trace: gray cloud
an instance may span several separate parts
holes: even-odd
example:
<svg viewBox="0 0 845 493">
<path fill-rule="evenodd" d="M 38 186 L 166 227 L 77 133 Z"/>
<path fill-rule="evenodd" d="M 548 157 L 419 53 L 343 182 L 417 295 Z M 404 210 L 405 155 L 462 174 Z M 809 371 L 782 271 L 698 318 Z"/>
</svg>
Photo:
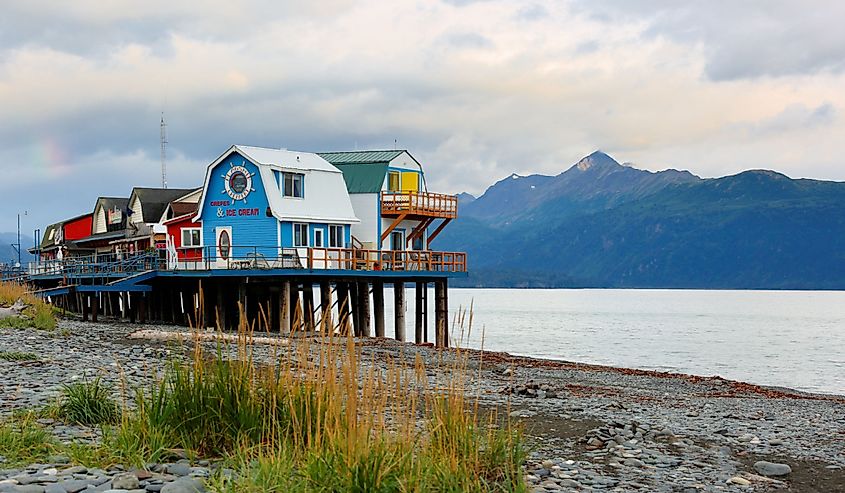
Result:
<svg viewBox="0 0 845 493">
<path fill-rule="evenodd" d="M 30 209 L 28 230 L 89 209 L 98 195 L 127 195 L 133 185 L 155 186 L 159 181 L 158 123 L 163 110 L 169 125 L 168 167 L 171 187 L 199 185 L 205 166 L 229 146 L 237 143 L 316 151 L 373 148 L 407 147 L 427 167 L 429 187 L 440 192 L 479 192 L 496 179 L 513 173 L 557 173 L 596 148 L 654 169 L 679 166 L 705 176 L 735 172 L 750 166 L 775 168 L 795 176 L 845 179 L 838 156 L 845 154 L 839 109 L 845 106 L 842 75 L 829 68 L 796 76 L 748 77 L 716 83 L 703 76 L 713 70 L 716 11 L 698 25 L 689 20 L 705 14 L 698 5 L 688 13 L 661 3 L 637 2 L 628 7 L 539 1 L 528 4 L 499 0 L 441 3 L 350 1 L 283 3 L 255 1 L 244 6 L 216 0 L 200 13 L 192 5 L 176 1 L 106 2 L 79 0 L 50 6 L 35 1 L 11 2 L 0 21 L 0 174 L 0 192 L 11 209 Z M 0 217 L 0 232 L 14 227 L 12 213 Z M 815 148 L 814 165 L 808 165 L 799 150 Z M 747 28 L 751 39 L 769 31 L 767 25 Z M 813 54 L 817 39 L 802 40 Z"/>
<path fill-rule="evenodd" d="M 841 27 L 841 21 L 845 16 L 845 2 L 815 2 L 811 3 L 782 0 L 683 2 L 667 0 L 577 0 L 576 5 L 579 12 L 604 21 L 611 25 L 635 21 L 646 23 L 645 35 L 655 38 L 663 37 L 691 44 L 701 43 L 707 57 L 705 72 L 713 80 L 721 81 L 768 76 L 774 77 L 817 73 L 823 71 L 841 72 L 845 67 L 845 31 Z"/>
</svg>

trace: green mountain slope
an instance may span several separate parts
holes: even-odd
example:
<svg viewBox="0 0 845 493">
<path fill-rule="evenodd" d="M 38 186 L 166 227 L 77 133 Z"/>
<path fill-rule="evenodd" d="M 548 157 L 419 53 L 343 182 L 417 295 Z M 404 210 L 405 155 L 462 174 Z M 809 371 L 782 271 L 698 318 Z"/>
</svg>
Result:
<svg viewBox="0 0 845 493">
<path fill-rule="evenodd" d="M 845 183 L 793 179 L 770 171 L 752 171 L 717 179 L 700 179 L 682 172 L 650 173 L 610 163 L 609 172 L 592 175 L 593 181 L 559 192 L 567 187 L 548 179 L 545 185 L 558 187 L 558 191 L 534 189 L 536 194 L 546 197 L 502 218 L 477 213 L 486 200 L 487 192 L 461 210 L 462 217 L 444 232 L 437 247 L 468 251 L 472 274 L 466 284 L 482 286 L 569 286 L 709 288 L 845 289 Z M 500 187 L 497 200 L 502 204 L 503 191 Z"/>
</svg>

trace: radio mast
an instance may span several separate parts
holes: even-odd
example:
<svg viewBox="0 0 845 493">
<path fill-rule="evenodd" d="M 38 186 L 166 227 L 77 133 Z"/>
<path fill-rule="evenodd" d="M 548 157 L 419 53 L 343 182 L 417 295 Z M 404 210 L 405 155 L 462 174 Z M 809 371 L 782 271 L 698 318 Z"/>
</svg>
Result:
<svg viewBox="0 0 845 493">
<path fill-rule="evenodd" d="M 162 188 L 167 189 L 166 168 L 166 146 L 167 142 L 166 135 L 166 125 L 162 112 L 161 116 L 160 127 L 160 149 L 161 171 Z"/>
</svg>

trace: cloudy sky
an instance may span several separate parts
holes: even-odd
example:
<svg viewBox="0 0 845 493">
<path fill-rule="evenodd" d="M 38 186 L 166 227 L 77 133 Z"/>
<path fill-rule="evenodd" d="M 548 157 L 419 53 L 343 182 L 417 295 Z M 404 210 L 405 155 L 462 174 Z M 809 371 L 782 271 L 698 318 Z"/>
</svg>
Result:
<svg viewBox="0 0 845 493">
<path fill-rule="evenodd" d="M 0 231 L 14 230 L 16 212 L 28 210 L 24 231 L 91 209 L 98 195 L 127 196 L 132 186 L 159 185 L 159 117 L 163 110 L 168 124 L 168 180 L 171 187 L 199 185 L 206 165 L 233 143 L 316 151 L 406 147 L 426 166 L 430 190 L 480 193 L 490 183 L 513 172 L 556 174 L 596 148 L 646 169 L 682 168 L 703 176 L 718 176 L 752 168 L 773 168 L 794 177 L 845 180 L 845 41 L 844 2 L 744 1 L 681 2 L 652 0 L 514 1 L 261 1 L 206 0 L 201 11 L 195 2 L 75 0 L 71 2 L 5 0 L 0 25 L 0 190 L 3 200 Z"/>
</svg>

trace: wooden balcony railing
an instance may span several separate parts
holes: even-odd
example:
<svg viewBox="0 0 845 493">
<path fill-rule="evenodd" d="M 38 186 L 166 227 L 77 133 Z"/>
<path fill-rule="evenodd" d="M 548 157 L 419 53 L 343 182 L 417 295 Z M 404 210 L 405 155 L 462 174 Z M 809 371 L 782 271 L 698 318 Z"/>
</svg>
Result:
<svg viewBox="0 0 845 493">
<path fill-rule="evenodd" d="M 252 269 L 265 270 L 288 269 L 369 271 L 401 271 L 461 273 L 467 271 L 467 256 L 465 252 L 368 250 L 355 248 L 288 248 L 245 246 L 231 246 L 224 258 L 217 247 L 207 246 L 202 248 L 202 257 L 194 259 L 185 259 L 169 262 L 164 251 L 119 258 L 110 256 L 70 257 L 63 260 L 52 260 L 33 263 L 29 266 L 29 277 L 36 278 L 42 276 L 65 277 L 70 282 L 80 282 L 84 279 L 101 278 L 120 278 L 147 271 L 166 271 L 237 270 Z"/>
<path fill-rule="evenodd" d="M 453 219 L 457 217 L 457 211 L 458 203 L 456 195 L 411 191 L 387 191 L 381 193 L 381 207 L 383 216 L 396 216 L 400 215 L 417 216 L 436 218 Z"/>
</svg>

